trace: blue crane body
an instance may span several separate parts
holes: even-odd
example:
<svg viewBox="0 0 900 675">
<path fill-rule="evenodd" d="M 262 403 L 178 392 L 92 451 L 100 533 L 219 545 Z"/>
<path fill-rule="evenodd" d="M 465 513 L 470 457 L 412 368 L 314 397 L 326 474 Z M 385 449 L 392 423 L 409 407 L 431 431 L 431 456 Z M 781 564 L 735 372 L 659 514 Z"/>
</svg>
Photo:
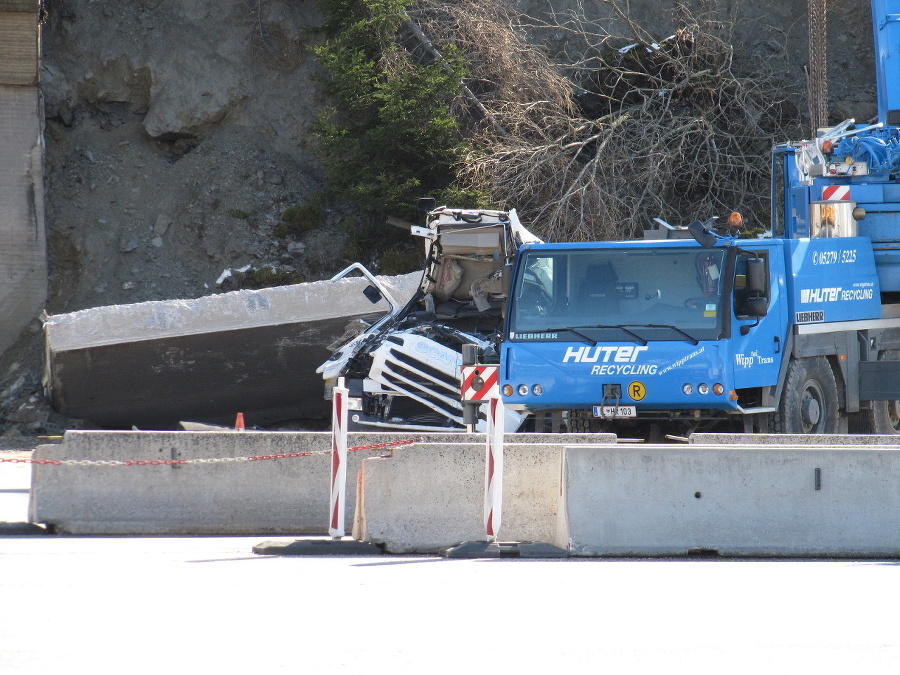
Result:
<svg viewBox="0 0 900 675">
<path fill-rule="evenodd" d="M 900 0 L 872 0 L 879 116 L 876 124 L 854 126 L 852 120 L 822 132 L 813 140 L 777 146 L 773 153 L 771 237 L 749 240 L 715 234 L 709 222 L 676 229 L 663 223 L 644 240 L 574 244 L 531 243 L 521 246 L 513 270 L 499 360 L 501 391 L 505 405 L 524 412 L 560 411 L 595 428 L 682 424 L 688 431 L 723 423 L 749 431 L 776 431 L 796 433 L 900 432 Z"/>
</svg>

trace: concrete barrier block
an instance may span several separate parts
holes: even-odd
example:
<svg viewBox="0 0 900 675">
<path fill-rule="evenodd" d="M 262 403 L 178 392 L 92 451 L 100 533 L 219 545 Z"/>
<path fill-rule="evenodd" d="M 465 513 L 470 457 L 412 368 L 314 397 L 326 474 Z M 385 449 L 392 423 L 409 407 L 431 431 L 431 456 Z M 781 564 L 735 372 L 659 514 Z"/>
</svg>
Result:
<svg viewBox="0 0 900 675">
<path fill-rule="evenodd" d="M 573 447 L 564 449 L 560 518 L 555 544 L 581 556 L 658 556 L 710 552 L 726 555 L 779 556 L 900 557 L 900 453 L 895 447 L 834 446 L 792 447 L 743 445 L 726 448 L 707 446 Z"/>
<path fill-rule="evenodd" d="M 900 445 L 900 435 L 895 436 L 848 434 L 821 434 L 815 435 L 793 434 L 777 434 L 773 433 L 759 434 L 711 433 L 695 433 L 690 435 L 688 439 L 691 444 L 704 445 L 755 445 L 838 446 Z"/>
<path fill-rule="evenodd" d="M 432 444 L 397 449 L 389 459 L 365 459 L 359 483 L 358 512 L 353 535 L 364 541 L 383 545 L 387 551 L 395 553 L 430 553 L 465 541 L 486 539 L 483 525 L 486 451 L 483 444 L 456 445 Z M 503 502 L 499 540 L 550 542 L 555 532 L 559 494 L 560 459 L 563 446 L 558 444 L 513 444 L 504 447 Z"/>
<path fill-rule="evenodd" d="M 72 465 L 34 465 L 32 475 L 30 521 L 47 524 L 62 532 L 76 534 L 288 534 L 325 534 L 328 525 L 330 465 L 331 434 L 318 432 L 186 432 L 68 431 L 62 444 L 39 446 L 34 453 L 35 460 L 87 460 L 91 463 Z M 165 466 L 104 466 L 105 460 L 191 460 L 246 457 L 314 451 L 312 456 L 260 461 L 236 461 Z M 364 457 L 379 456 L 379 451 L 349 452 L 346 521 L 351 522 L 355 507 L 354 477 Z M 410 438 L 409 434 L 349 434 L 350 446 Z"/>
<path fill-rule="evenodd" d="M 184 431 L 175 432 L 113 431 L 69 431 L 61 444 L 39 446 L 34 453 L 34 460 L 73 460 L 84 463 L 55 465 L 37 464 L 32 471 L 30 521 L 54 527 L 57 531 L 75 534 L 159 535 L 166 534 L 268 534 L 295 535 L 328 533 L 331 434 L 322 432 Z M 452 449 L 469 440 L 480 444 L 482 473 L 484 461 L 484 434 L 354 433 L 347 435 L 350 448 L 393 441 L 414 439 L 426 443 L 444 443 L 452 455 Z M 352 524 L 356 505 L 355 479 L 364 458 L 381 456 L 391 450 L 367 450 L 348 453 L 348 479 L 345 521 Z M 225 458 L 235 461 L 153 466 L 115 466 L 102 463 L 111 460 L 198 460 Z M 237 458 L 300 452 L 318 453 L 309 456 L 259 461 L 242 461 Z M 565 437 L 577 441 L 587 437 L 574 435 Z M 509 434 L 508 441 L 522 436 Z"/>
</svg>

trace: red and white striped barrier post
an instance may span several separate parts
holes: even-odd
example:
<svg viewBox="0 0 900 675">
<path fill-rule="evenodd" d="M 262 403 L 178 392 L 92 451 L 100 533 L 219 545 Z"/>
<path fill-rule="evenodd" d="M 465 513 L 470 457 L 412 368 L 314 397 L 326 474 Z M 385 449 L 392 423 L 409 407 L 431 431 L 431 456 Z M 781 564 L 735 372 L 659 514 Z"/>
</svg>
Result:
<svg viewBox="0 0 900 675">
<path fill-rule="evenodd" d="M 331 469 L 329 534 L 334 539 L 341 539 L 345 534 L 345 505 L 347 450 L 347 420 L 348 416 L 347 399 L 349 391 L 344 385 L 344 378 L 338 378 L 338 384 L 333 390 L 332 443 L 332 462 Z"/>
<path fill-rule="evenodd" d="M 488 540 L 495 541 L 501 524 L 503 464 L 503 449 L 505 420 L 504 407 L 500 397 L 491 397 L 487 402 L 486 476 L 485 481 L 485 501 L 484 514 L 485 530 Z"/>
<path fill-rule="evenodd" d="M 463 407 L 463 419 L 469 433 L 474 433 L 477 425 L 479 405 L 493 398 L 499 397 L 499 365 L 463 365 L 461 369 L 461 399 Z"/>
</svg>

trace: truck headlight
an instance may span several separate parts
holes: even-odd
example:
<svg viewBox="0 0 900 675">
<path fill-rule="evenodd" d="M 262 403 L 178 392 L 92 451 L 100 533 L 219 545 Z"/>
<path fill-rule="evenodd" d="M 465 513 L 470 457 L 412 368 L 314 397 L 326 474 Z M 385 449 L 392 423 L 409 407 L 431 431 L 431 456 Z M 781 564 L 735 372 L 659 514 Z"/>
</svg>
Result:
<svg viewBox="0 0 900 675">
<path fill-rule="evenodd" d="M 685 383 L 682 388 L 682 392 L 686 395 L 691 395 L 693 392 L 693 388 L 691 384 L 689 383 Z"/>
<path fill-rule="evenodd" d="M 705 383 L 702 383 L 698 385 L 698 393 L 702 395 L 706 395 L 708 394 L 710 390 L 709 385 Z"/>
<path fill-rule="evenodd" d="M 535 384 L 532 388 L 532 392 L 535 396 L 539 396 L 542 395 L 544 390 L 542 385 L 538 384 Z"/>
<path fill-rule="evenodd" d="M 524 384 L 520 384 L 518 387 L 518 393 L 520 396 L 524 396 L 528 395 L 529 391 L 529 387 L 528 386 Z"/>
</svg>

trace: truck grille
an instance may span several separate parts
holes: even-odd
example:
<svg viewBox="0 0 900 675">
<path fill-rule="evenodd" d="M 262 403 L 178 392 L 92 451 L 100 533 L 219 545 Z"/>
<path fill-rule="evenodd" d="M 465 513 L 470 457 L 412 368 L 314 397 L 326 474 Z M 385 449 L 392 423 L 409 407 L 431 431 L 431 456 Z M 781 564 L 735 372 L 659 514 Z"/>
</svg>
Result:
<svg viewBox="0 0 900 675">
<path fill-rule="evenodd" d="M 460 399 L 460 372 L 461 354 L 427 338 L 417 335 L 409 334 L 391 337 L 390 343 L 384 343 L 372 352 L 372 366 L 368 376 L 385 389 L 410 398 L 450 418 L 458 424 L 462 424 L 462 409 Z"/>
</svg>

